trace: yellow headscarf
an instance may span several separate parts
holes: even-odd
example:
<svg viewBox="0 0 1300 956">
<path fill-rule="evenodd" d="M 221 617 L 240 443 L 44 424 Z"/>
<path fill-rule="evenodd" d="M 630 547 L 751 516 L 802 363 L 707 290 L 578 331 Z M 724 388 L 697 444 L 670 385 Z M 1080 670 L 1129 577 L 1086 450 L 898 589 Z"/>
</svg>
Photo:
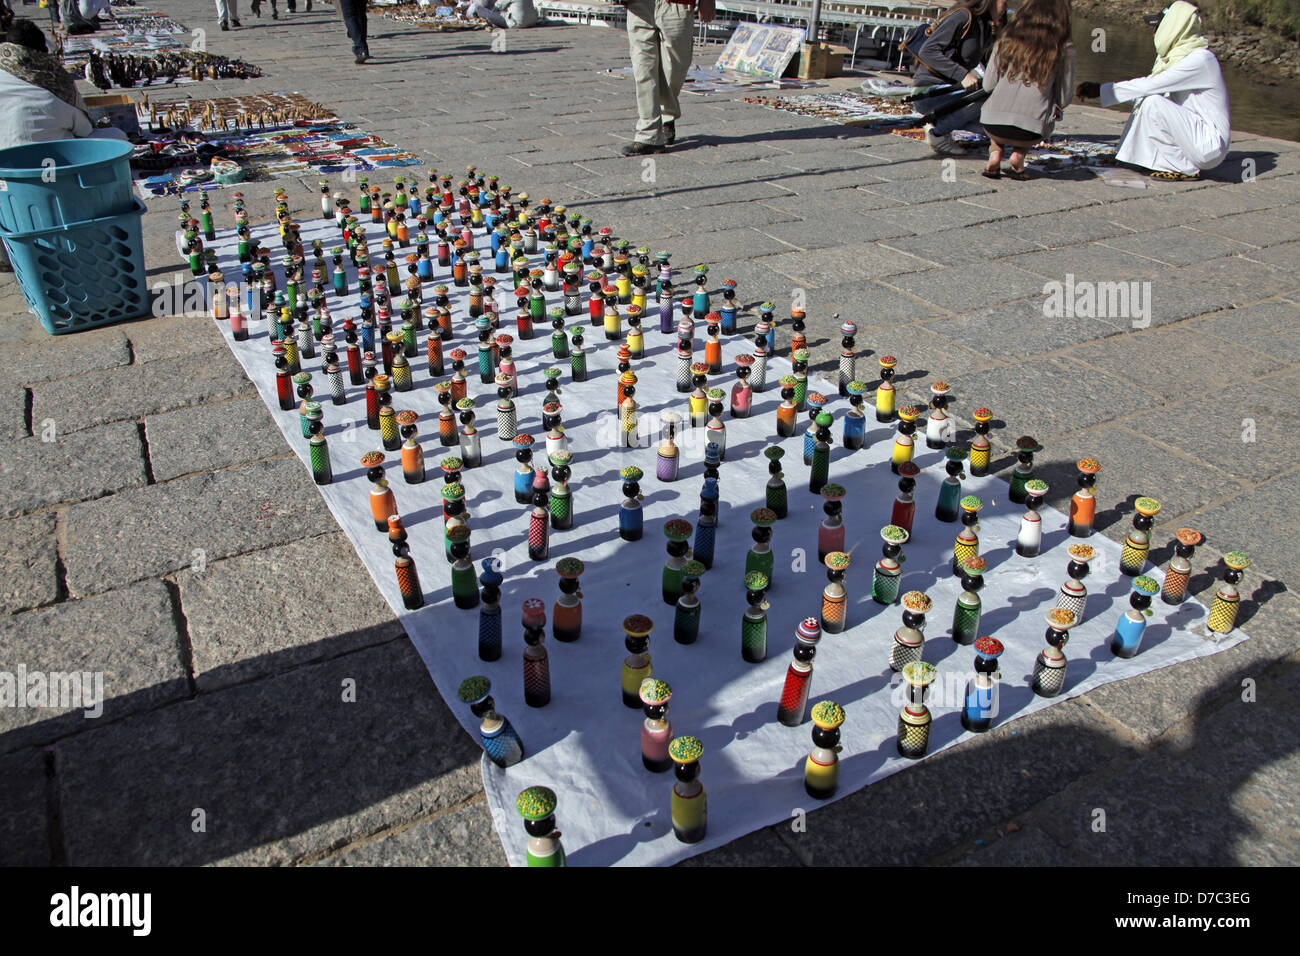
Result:
<svg viewBox="0 0 1300 956">
<path fill-rule="evenodd" d="M 1158 74 L 1176 63 L 1195 50 L 1208 47 L 1208 41 L 1201 34 L 1202 24 L 1197 8 L 1184 0 L 1176 0 L 1166 11 L 1155 33 L 1154 43 L 1157 54 L 1152 74 Z"/>
</svg>

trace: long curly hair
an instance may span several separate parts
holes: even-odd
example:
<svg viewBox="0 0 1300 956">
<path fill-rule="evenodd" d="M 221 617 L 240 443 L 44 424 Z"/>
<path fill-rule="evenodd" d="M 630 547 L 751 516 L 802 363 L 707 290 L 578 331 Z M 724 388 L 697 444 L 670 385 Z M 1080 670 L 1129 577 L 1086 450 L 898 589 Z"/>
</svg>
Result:
<svg viewBox="0 0 1300 956">
<path fill-rule="evenodd" d="M 997 50 L 999 74 L 1010 81 L 1019 80 L 1026 85 L 1044 88 L 1052 85 L 1071 39 L 1071 13 L 1070 0 L 1025 0 L 1001 34 Z"/>
</svg>

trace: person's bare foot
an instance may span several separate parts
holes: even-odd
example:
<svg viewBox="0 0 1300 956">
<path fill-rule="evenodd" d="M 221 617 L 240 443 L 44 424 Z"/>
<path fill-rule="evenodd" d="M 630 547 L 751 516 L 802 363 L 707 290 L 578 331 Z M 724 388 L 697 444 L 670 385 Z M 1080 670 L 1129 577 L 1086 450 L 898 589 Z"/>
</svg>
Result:
<svg viewBox="0 0 1300 956">
<path fill-rule="evenodd" d="M 1001 178 L 1001 164 L 1003 156 L 1003 151 L 1001 146 L 995 143 L 991 142 L 989 152 L 989 160 L 987 165 L 983 172 L 984 176 L 990 178 Z"/>
<path fill-rule="evenodd" d="M 1025 168 L 1026 152 L 1020 149 L 1014 149 L 1010 156 L 1006 175 L 1010 178 L 1017 181 L 1022 181 L 1027 180 L 1029 176 Z"/>
</svg>

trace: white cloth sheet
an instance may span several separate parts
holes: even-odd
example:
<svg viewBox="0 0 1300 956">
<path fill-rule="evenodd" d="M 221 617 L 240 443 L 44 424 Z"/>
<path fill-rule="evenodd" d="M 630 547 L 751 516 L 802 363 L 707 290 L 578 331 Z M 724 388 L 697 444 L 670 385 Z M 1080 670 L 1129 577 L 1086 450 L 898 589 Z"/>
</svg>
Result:
<svg viewBox="0 0 1300 956">
<path fill-rule="evenodd" d="M 608 442 L 615 397 L 615 348 L 584 314 L 567 320 L 586 329 L 590 379 L 573 385 L 566 361 L 551 358 L 549 327 L 514 345 L 520 385 L 519 427 L 538 438 L 536 462 L 544 463 L 539 425 L 543 367 L 562 366 L 563 417 L 573 453 L 574 528 L 552 534 L 548 561 L 527 559 L 528 506 L 516 505 L 512 492 L 513 448 L 495 436 L 495 388 L 478 383 L 464 290 L 454 289 L 455 345 L 469 350 L 469 394 L 477 398 L 485 466 L 464 471 L 476 572 L 494 549 L 503 549 L 503 657 L 490 664 L 477 658 L 478 611 L 454 608 L 443 544 L 435 390 L 427 369 L 422 331 L 413 392 L 394 393 L 393 408 L 418 410 L 429 478 L 422 486 L 404 483 L 397 452 L 389 452 L 388 473 L 428 603 L 416 613 L 403 610 L 387 536 L 376 531 L 368 507 L 368 483 L 358 458 L 382 442 L 365 424 L 363 388 L 349 386 L 347 406 L 331 406 L 319 358 L 304 360 L 323 403 L 335 478 L 321 493 L 411 638 L 451 710 L 476 741 L 478 722 L 455 694 L 465 676 L 489 676 L 498 711 L 510 718 L 526 746 L 527 758 L 505 771 L 484 759 L 482 782 L 509 862 L 522 865 L 527 838 L 513 804 L 521 789 L 543 783 L 558 792 L 558 824 L 570 865 L 667 864 L 818 806 L 802 787 L 812 723 L 789 729 L 776 721 L 776 709 L 800 618 L 818 614 L 826 574 L 816 559 L 822 499 L 809 493 L 802 453 L 804 414 L 795 438 L 784 440 L 790 515 L 773 528 L 776 558 L 766 661 L 746 664 L 740 654 L 744 559 L 751 542 L 749 512 L 762 504 L 768 461 L 760 453 L 775 437 L 776 378 L 790 369 L 786 359 L 775 362 L 750 419 L 728 418 L 715 565 L 701 580 L 702 626 L 696 645 L 673 642 L 673 610 L 660 597 L 666 518 L 697 520 L 704 442 L 686 429 L 679 480 L 668 485 L 655 480 L 655 445 L 619 451 Z M 873 604 L 870 582 L 897 486 L 887 462 L 895 431 L 868 416 L 868 448 L 849 453 L 840 442 L 847 399 L 834 398 L 835 436 L 830 478 L 851 490 L 844 507 L 851 566 L 849 629 L 820 641 L 808 704 L 831 698 L 846 708 L 837 799 L 912 764 L 895 751 L 901 693 L 887 659 L 902 607 Z M 1024 507 L 1009 503 L 1005 481 L 991 477 L 966 481 L 965 491 L 982 496 L 981 551 L 988 559 L 981 631 L 1003 640 L 1000 724 L 1053 703 L 1033 695 L 1028 682 L 1067 562 L 1065 516 L 1043 508 L 1044 550 L 1036 559 L 1019 558 L 1013 547 Z M 1071 633 L 1065 700 L 1108 682 L 1226 649 L 1246 635 L 1210 636 L 1198 602 L 1170 609 L 1157 599 L 1139 654 L 1129 661 L 1112 657 L 1108 640 L 1127 603 L 1131 579 L 1118 575 L 1119 545 L 1096 534 L 1086 622 Z M 933 599 L 924 656 L 940 670 L 929 700 L 934 719 L 930 754 L 962 741 L 961 696 L 973 669 L 974 649 L 953 643 L 949 627 L 960 588 L 949 567 L 957 525 L 934 519 L 942 452 L 926 450 L 921 437 L 915 532 L 905 551 L 903 590 L 922 589 Z M 702 779 L 708 794 L 708 837 L 686 846 L 673 835 L 668 804 L 675 777 L 643 769 L 639 741 L 642 713 L 621 703 L 622 618 L 636 611 L 654 618 L 651 648 L 655 676 L 670 682 L 673 732 L 703 740 Z M 653 304 L 646 322 L 646 358 L 633 363 L 643 416 L 669 407 L 687 416 L 687 396 L 674 391 L 673 338 L 660 334 Z M 544 709 L 523 704 L 521 601 L 534 595 L 546 600 L 552 700 Z M 257 324 L 249 341 L 229 344 L 307 468 L 298 412 L 279 410 L 265 322 Z M 559 644 L 549 636 L 560 556 L 582 558 L 583 632 L 577 643 Z M 638 543 L 618 538 L 619 468 L 631 463 L 644 469 L 645 535 Z M 341 320 L 356 313 L 355 275 L 349 267 L 350 297 L 328 299 L 343 359 Z M 735 355 L 751 341 L 739 335 L 725 343 L 724 374 L 709 382 L 731 390 Z M 232 234 L 225 229 L 214 244 L 226 277 L 238 277 Z M 336 245 L 335 226 L 305 222 L 302 241 Z M 1160 488 L 1113 488 L 1101 483 L 1101 509 L 1132 492 L 1159 494 Z M 956 394 L 954 407 L 998 406 L 998 395 Z M 272 249 L 277 276 L 282 252 L 273 224 L 254 230 Z M 500 329 L 516 334 L 512 295 Z M 1004 410 L 1012 429 L 1032 430 L 1032 423 Z M 875 359 L 866 359 L 859 377 L 875 380 Z M 789 337 L 783 325 L 777 350 L 789 358 Z M 741 289 L 742 300 L 769 295 L 771 290 Z M 814 380 L 813 387 L 833 396 L 835 388 Z"/>
</svg>

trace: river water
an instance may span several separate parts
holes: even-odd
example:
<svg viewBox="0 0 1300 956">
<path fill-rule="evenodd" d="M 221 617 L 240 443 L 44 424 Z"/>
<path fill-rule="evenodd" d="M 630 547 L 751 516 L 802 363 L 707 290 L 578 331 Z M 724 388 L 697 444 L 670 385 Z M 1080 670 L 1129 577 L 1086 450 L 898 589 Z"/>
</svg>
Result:
<svg viewBox="0 0 1300 956">
<path fill-rule="evenodd" d="M 1136 19 L 1132 25 L 1095 20 L 1076 14 L 1073 37 L 1077 48 L 1076 81 L 1115 81 L 1148 75 L 1154 60 L 1153 28 Z M 1231 64 L 1220 61 L 1228 90 L 1233 129 L 1300 142 L 1300 81 L 1290 80 L 1271 86 L 1244 75 Z M 1098 28 L 1105 29 L 1105 52 L 1093 52 L 1094 40 L 1093 31 Z"/>
</svg>

